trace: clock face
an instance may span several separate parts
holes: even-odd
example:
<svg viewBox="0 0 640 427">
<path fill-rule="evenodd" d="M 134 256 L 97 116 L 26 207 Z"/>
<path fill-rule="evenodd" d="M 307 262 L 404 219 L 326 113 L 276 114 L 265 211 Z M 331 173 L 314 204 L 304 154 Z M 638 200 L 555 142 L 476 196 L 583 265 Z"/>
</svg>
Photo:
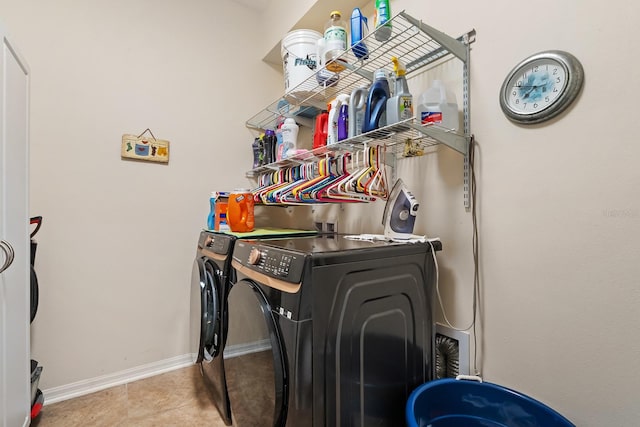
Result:
<svg viewBox="0 0 640 427">
<path fill-rule="evenodd" d="M 509 73 L 502 86 L 500 94 L 500 105 L 505 115 L 514 122 L 524 124 L 535 124 L 549 119 L 557 115 L 564 110 L 575 100 L 581 89 L 584 77 L 582 65 L 573 55 L 562 51 L 546 51 L 530 56 L 522 61 Z"/>
<path fill-rule="evenodd" d="M 507 100 L 508 106 L 514 111 L 523 114 L 532 114 L 545 109 L 553 105 L 555 101 L 565 89 L 567 81 L 567 73 L 562 64 L 552 60 L 546 59 L 540 59 L 534 61 L 519 69 L 509 81 L 508 86 L 510 90 Z"/>
</svg>

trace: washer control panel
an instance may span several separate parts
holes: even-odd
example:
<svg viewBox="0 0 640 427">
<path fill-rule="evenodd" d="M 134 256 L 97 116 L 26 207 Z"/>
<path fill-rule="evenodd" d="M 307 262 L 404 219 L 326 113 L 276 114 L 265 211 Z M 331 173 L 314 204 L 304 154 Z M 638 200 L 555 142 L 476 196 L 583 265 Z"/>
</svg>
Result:
<svg viewBox="0 0 640 427">
<path fill-rule="evenodd" d="M 233 237 L 217 233 L 206 232 L 202 232 L 199 239 L 198 245 L 199 249 L 209 251 L 217 254 L 224 255 L 229 254 L 232 244 Z"/>
<path fill-rule="evenodd" d="M 274 278 L 294 283 L 300 283 L 304 266 L 305 259 L 304 255 L 281 249 L 265 246 L 252 242 L 238 241 L 233 256 L 234 260 L 251 269 Z"/>
</svg>

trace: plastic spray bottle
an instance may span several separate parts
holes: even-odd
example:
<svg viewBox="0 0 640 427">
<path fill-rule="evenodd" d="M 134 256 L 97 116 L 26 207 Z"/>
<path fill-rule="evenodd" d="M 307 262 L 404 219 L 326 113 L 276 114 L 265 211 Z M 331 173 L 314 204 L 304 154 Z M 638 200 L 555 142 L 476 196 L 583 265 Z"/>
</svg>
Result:
<svg viewBox="0 0 640 427">
<path fill-rule="evenodd" d="M 374 74 L 374 81 L 370 87 L 365 108 L 362 131 L 365 133 L 377 129 L 386 125 L 386 103 L 390 96 L 390 91 L 385 69 L 377 69 Z"/>
<path fill-rule="evenodd" d="M 393 97 L 388 99 L 386 107 L 386 111 L 387 125 L 399 122 L 413 117 L 413 97 L 409 91 L 406 79 L 406 67 L 401 63 L 397 57 L 392 57 L 391 60 L 394 66 L 395 82 Z"/>
<path fill-rule="evenodd" d="M 392 25 L 390 21 L 391 17 L 391 11 L 390 7 L 389 0 L 375 0 L 375 22 L 374 26 L 376 30 L 375 35 L 376 40 L 381 41 L 385 41 L 389 39 L 391 35 L 392 31 Z"/>
</svg>

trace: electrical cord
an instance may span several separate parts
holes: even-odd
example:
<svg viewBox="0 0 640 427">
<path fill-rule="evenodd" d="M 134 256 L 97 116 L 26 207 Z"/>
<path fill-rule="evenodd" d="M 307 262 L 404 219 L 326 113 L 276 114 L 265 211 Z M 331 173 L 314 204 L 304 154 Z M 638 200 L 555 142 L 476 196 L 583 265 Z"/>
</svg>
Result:
<svg viewBox="0 0 640 427">
<path fill-rule="evenodd" d="M 472 305 L 473 315 L 471 323 L 466 328 L 455 327 L 448 319 L 440 293 L 439 282 L 439 269 L 433 245 L 429 242 L 434 263 L 436 278 L 436 293 L 443 316 L 445 322 L 447 326 L 454 330 L 464 332 L 472 330 L 474 342 L 474 370 L 477 376 L 481 374 L 478 371 L 477 331 L 478 301 L 480 290 L 479 267 L 478 230 L 476 204 L 476 193 L 475 162 L 475 140 L 472 135 L 469 148 L 470 186 L 471 197 L 472 229 L 472 247 L 474 267 L 473 292 L 473 303 Z"/>
</svg>

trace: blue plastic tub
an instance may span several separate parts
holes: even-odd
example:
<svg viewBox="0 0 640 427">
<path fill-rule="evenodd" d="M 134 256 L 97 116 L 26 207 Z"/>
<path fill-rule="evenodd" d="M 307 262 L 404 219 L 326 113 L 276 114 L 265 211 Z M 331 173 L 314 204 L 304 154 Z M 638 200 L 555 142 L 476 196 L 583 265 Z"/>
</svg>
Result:
<svg viewBox="0 0 640 427">
<path fill-rule="evenodd" d="M 406 414 L 408 427 L 576 427 L 572 423 L 555 411 L 538 401 L 516 391 L 492 383 L 464 380 L 442 379 L 425 383 L 412 392 L 407 403 Z"/>
</svg>

